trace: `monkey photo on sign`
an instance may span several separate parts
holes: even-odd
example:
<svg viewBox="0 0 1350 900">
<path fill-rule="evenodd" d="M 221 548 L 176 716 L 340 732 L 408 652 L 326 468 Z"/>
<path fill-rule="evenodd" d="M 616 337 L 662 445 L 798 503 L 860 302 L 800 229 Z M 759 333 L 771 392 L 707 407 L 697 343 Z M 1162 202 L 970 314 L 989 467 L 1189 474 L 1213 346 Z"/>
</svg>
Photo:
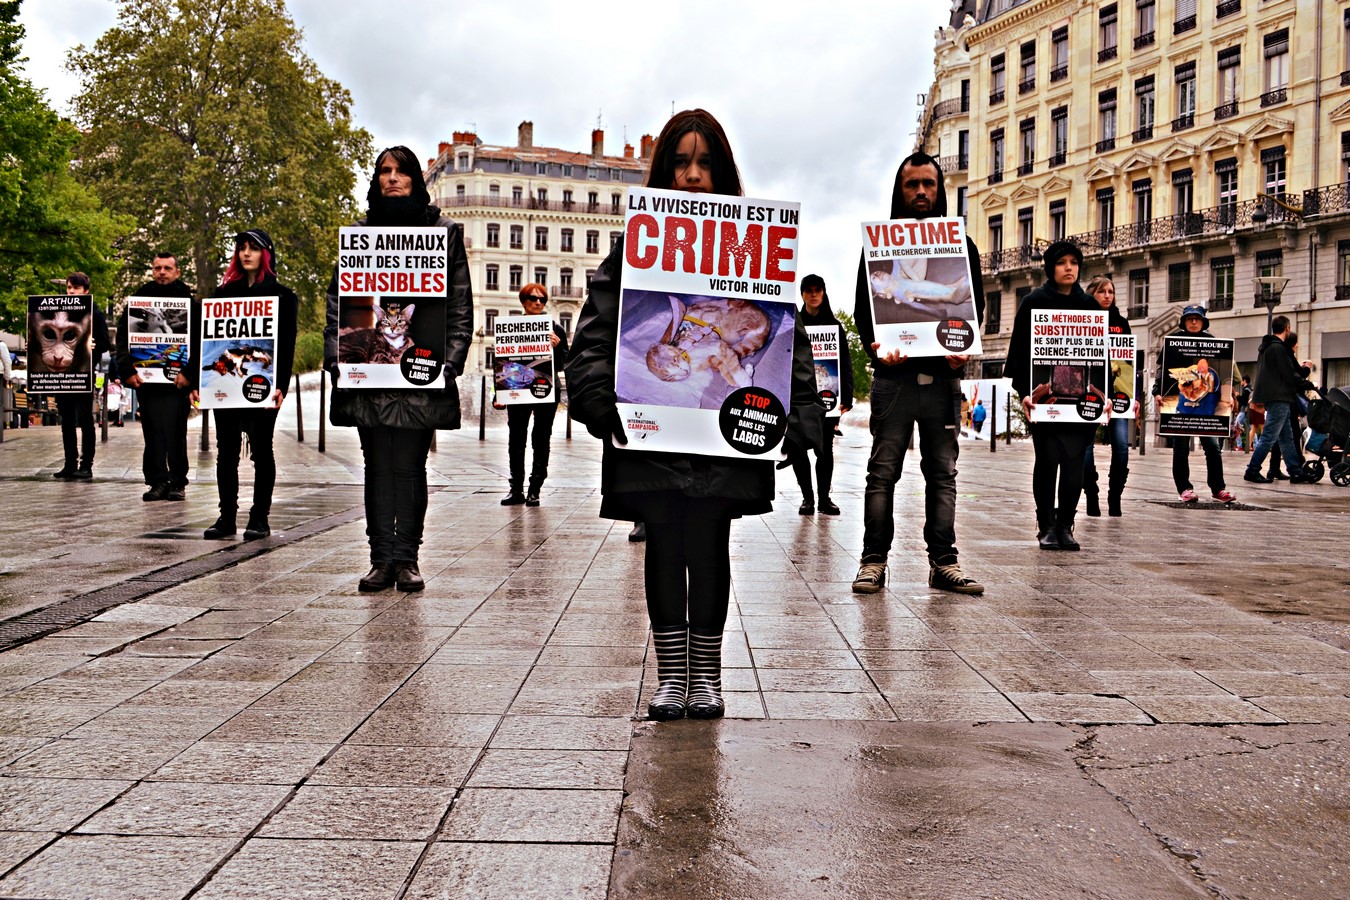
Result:
<svg viewBox="0 0 1350 900">
<path fill-rule="evenodd" d="M 34 373 L 77 373 L 90 371 L 93 341 L 92 318 L 85 309 L 73 312 L 64 310 L 40 310 L 29 313 L 29 334 L 37 343 L 38 354 L 30 354 L 30 367 Z"/>
</svg>

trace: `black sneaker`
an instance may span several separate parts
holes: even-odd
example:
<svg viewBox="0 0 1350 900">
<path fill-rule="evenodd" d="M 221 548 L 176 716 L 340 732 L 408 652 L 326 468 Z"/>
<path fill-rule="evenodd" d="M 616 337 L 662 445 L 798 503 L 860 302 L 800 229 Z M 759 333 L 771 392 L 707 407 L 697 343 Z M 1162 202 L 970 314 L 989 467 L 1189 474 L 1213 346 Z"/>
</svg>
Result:
<svg viewBox="0 0 1350 900">
<path fill-rule="evenodd" d="M 92 469 L 89 467 L 82 467 L 74 471 L 71 477 L 74 480 L 92 480 Z"/>
<path fill-rule="evenodd" d="M 52 474 L 52 478 L 59 480 L 68 480 L 74 477 L 76 470 L 73 466 L 68 465 Z"/>
<path fill-rule="evenodd" d="M 1265 484 L 1269 483 L 1273 480 L 1266 477 L 1258 472 L 1254 472 L 1250 470 L 1245 470 L 1243 477 L 1244 481 L 1255 483 Z"/>
<path fill-rule="evenodd" d="M 215 523 L 204 531 L 204 540 L 218 540 L 227 538 L 237 534 L 237 524 L 234 516 L 222 514 Z"/>
<path fill-rule="evenodd" d="M 178 488 L 172 488 L 168 490 L 164 497 L 165 500 L 172 501 L 186 501 L 186 496 L 185 487 L 180 487 Z"/>
<path fill-rule="evenodd" d="M 964 574 L 955 556 L 949 556 L 938 562 L 930 562 L 929 587 L 964 594 L 975 595 L 984 593 L 984 586 Z"/>
<path fill-rule="evenodd" d="M 887 567 L 885 563 L 862 563 L 858 572 L 852 584 L 852 592 L 867 594 L 880 592 L 884 587 Z"/>
<path fill-rule="evenodd" d="M 250 515 L 249 521 L 243 535 L 244 541 L 250 541 L 265 538 L 272 534 L 267 517 L 254 515 Z"/>
</svg>

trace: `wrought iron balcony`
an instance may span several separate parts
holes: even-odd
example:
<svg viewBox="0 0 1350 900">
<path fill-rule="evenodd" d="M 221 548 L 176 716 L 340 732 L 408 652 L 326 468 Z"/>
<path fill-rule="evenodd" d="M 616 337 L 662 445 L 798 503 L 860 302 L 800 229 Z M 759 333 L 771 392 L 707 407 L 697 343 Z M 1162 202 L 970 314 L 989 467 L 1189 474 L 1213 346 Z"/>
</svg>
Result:
<svg viewBox="0 0 1350 900">
<path fill-rule="evenodd" d="M 477 207 L 586 213 L 615 216 L 624 216 L 625 206 L 622 200 L 617 209 L 611 204 L 592 203 L 579 201 L 541 201 L 535 198 L 523 197 L 517 200 L 509 197 L 475 194 L 467 194 L 463 196 L 441 197 L 435 201 L 440 208 L 454 208 Z"/>
<path fill-rule="evenodd" d="M 1216 295 L 1210 299 L 1208 308 L 1210 312 L 1223 311 L 1230 311 L 1233 307 L 1233 295 Z"/>
<path fill-rule="evenodd" d="M 1035 90 L 1036 80 L 1034 75 L 1019 82 L 1018 89 L 1019 95 L 1028 93 Z"/>
<path fill-rule="evenodd" d="M 1215 108 L 1214 113 L 1214 117 L 1215 121 L 1223 120 L 1237 115 L 1238 111 L 1238 101 L 1234 100 L 1227 103 L 1222 104 Z"/>
<path fill-rule="evenodd" d="M 1141 50 L 1153 45 L 1155 42 L 1155 32 L 1151 31 L 1135 36 L 1133 44 L 1135 50 Z"/>
<path fill-rule="evenodd" d="M 1096 147 L 1096 153 L 1104 153 L 1114 150 L 1116 146 L 1116 138 L 1112 137 L 1103 139 L 1097 142 Z"/>
<path fill-rule="evenodd" d="M 1263 108 L 1286 102 L 1288 98 L 1286 87 L 1278 87 L 1261 95 L 1260 104 Z"/>
<path fill-rule="evenodd" d="M 1148 316 L 1148 306 L 1147 302 L 1137 304 L 1133 302 L 1127 306 L 1126 315 L 1127 319 L 1135 320 L 1136 319 L 1146 319 Z"/>
<path fill-rule="evenodd" d="M 944 173 L 963 171 L 967 171 L 969 162 L 968 156 L 960 155 L 952 155 L 939 158 L 938 161 L 940 167 Z"/>
<path fill-rule="evenodd" d="M 989 100 L 990 105 L 996 105 L 1005 101 L 1005 90 L 998 90 L 991 92 Z"/>
<path fill-rule="evenodd" d="M 1350 284 L 1339 284 L 1335 286 L 1335 299 L 1339 301 L 1344 300 L 1350 300 Z"/>
<path fill-rule="evenodd" d="M 935 121 L 959 113 L 968 111 L 968 102 L 963 110 L 961 98 L 952 98 L 935 104 L 932 110 L 932 119 Z"/>
<path fill-rule="evenodd" d="M 1153 125 L 1149 124 L 1136 129 L 1132 134 L 1132 143 L 1139 143 L 1147 140 L 1151 140 L 1153 136 Z"/>
<path fill-rule="evenodd" d="M 1050 72 L 1050 81 L 1053 83 L 1066 79 L 1068 76 L 1068 63 L 1053 67 Z"/>
<path fill-rule="evenodd" d="M 1241 11 L 1241 0 L 1222 0 L 1217 4 L 1216 11 L 1216 18 L 1220 19 Z"/>
<path fill-rule="evenodd" d="M 1002 170 L 997 170 L 988 175 L 987 183 L 991 185 L 1001 183 L 1003 180 L 1003 175 Z"/>
<path fill-rule="evenodd" d="M 1050 156 L 1048 163 L 1048 166 L 1052 168 L 1064 165 L 1067 159 L 1067 153 L 1061 151 Z"/>
<path fill-rule="evenodd" d="M 1018 165 L 1017 170 L 1018 176 L 1026 176 L 1032 174 L 1034 164 L 1034 160 L 1027 160 Z"/>
<path fill-rule="evenodd" d="M 1117 46 L 1112 46 L 1101 49 L 1098 53 L 1098 62 L 1101 63 L 1116 59 L 1118 50 Z"/>
<path fill-rule="evenodd" d="M 1174 21 L 1173 32 L 1174 36 L 1182 34 L 1197 27 L 1197 17 L 1192 15 L 1178 20 Z"/>
<path fill-rule="evenodd" d="M 1170 130 L 1174 133 L 1192 128 L 1194 125 L 1194 113 L 1188 113 L 1179 116 L 1172 121 Z"/>
<path fill-rule="evenodd" d="M 1302 206 L 1304 218 L 1350 211 L 1350 183 L 1342 183 L 1304 192 Z"/>
</svg>

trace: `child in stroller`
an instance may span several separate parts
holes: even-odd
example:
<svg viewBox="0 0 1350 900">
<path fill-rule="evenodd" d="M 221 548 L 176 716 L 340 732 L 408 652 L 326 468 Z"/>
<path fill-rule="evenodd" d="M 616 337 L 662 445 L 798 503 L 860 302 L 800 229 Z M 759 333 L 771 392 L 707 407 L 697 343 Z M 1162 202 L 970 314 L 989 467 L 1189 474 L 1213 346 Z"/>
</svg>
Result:
<svg viewBox="0 0 1350 900">
<path fill-rule="evenodd" d="M 1311 482 L 1318 482 L 1329 471 L 1333 483 L 1339 486 L 1350 486 L 1350 462 L 1346 456 L 1347 446 L 1350 442 L 1350 388 L 1316 389 L 1319 397 L 1310 401 L 1308 411 L 1308 431 L 1304 449 L 1317 457 L 1304 462 L 1304 473 Z"/>
</svg>

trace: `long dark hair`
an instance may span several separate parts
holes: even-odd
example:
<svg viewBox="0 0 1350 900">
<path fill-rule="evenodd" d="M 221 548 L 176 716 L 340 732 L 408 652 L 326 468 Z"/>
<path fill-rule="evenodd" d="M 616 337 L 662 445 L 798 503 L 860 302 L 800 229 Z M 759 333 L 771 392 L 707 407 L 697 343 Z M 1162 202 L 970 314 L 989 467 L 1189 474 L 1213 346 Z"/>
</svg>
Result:
<svg viewBox="0 0 1350 900">
<path fill-rule="evenodd" d="M 420 206 L 429 206 L 431 201 L 417 156 L 406 146 L 399 145 L 383 149 L 376 158 L 367 196 L 367 206 L 371 209 L 375 208 L 384 200 L 379 182 L 379 169 L 386 156 L 391 156 L 396 161 L 399 171 L 412 178 L 412 187 L 411 200 Z"/>
<path fill-rule="evenodd" d="M 676 176 L 675 157 L 676 149 L 682 137 L 691 131 L 699 134 L 709 148 L 712 164 L 713 193 L 743 196 L 740 177 L 729 142 L 721 125 L 711 114 L 701 108 L 677 112 L 665 125 L 656 140 L 646 182 L 647 187 L 666 189 L 673 188 Z"/>
</svg>

